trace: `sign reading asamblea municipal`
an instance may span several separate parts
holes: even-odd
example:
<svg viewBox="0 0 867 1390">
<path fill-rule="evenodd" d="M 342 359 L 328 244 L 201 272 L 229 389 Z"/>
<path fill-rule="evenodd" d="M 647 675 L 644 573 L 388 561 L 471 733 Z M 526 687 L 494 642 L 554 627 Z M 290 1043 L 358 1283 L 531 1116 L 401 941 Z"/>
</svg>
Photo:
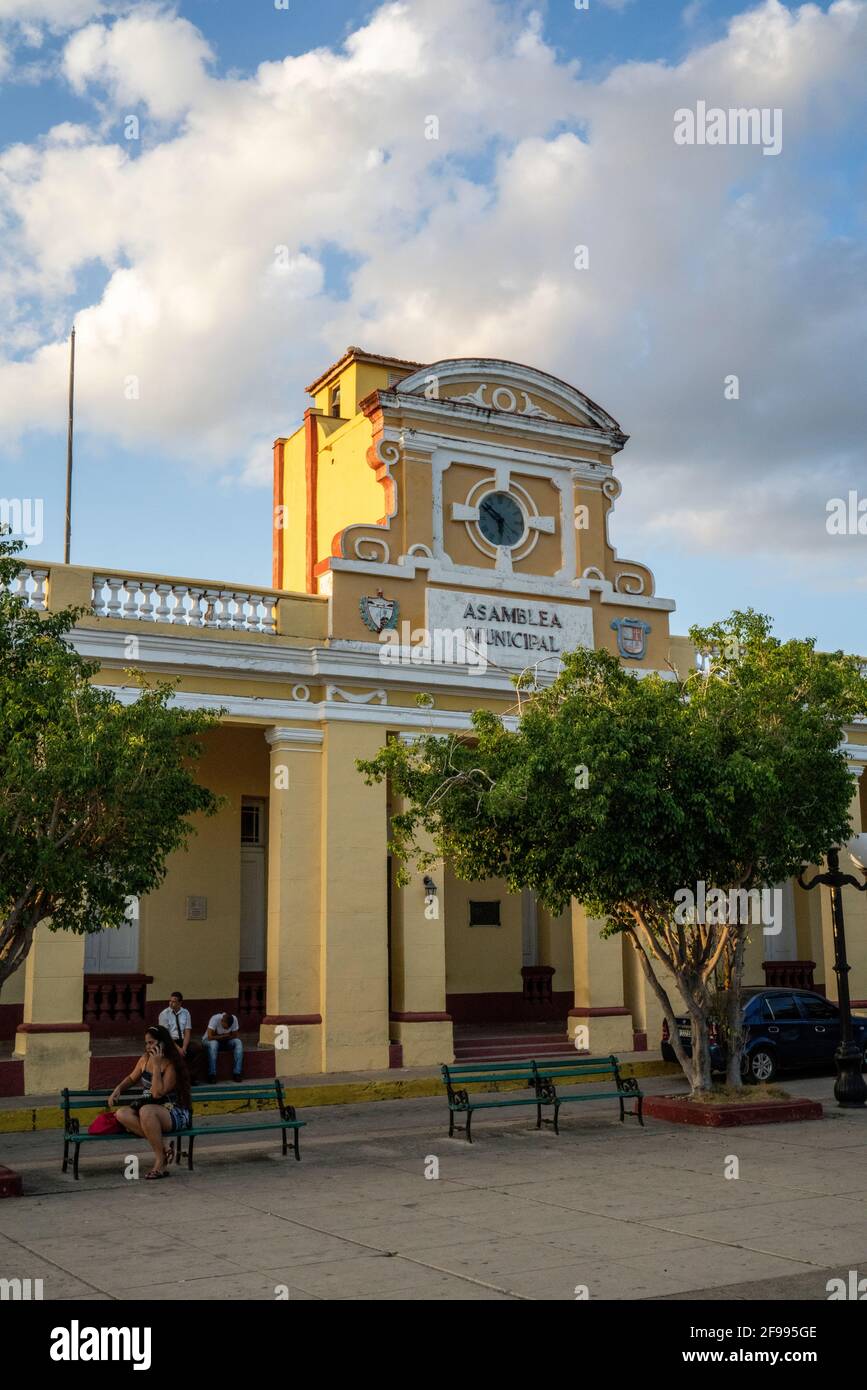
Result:
<svg viewBox="0 0 867 1390">
<path fill-rule="evenodd" d="M 466 632 L 468 641 L 478 646 L 486 642 L 488 661 L 520 669 L 547 658 L 554 660 L 566 651 L 579 647 L 593 648 L 593 621 L 590 607 L 547 600 L 429 588 L 427 592 L 427 628 L 432 635 L 440 630 Z"/>
</svg>

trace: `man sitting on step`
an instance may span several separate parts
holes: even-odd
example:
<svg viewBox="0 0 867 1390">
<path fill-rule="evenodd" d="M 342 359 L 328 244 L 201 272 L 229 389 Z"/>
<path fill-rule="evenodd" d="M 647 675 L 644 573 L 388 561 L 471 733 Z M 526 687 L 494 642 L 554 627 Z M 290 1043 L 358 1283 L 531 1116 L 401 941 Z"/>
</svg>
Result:
<svg viewBox="0 0 867 1390">
<path fill-rule="evenodd" d="M 238 1019 L 230 1013 L 212 1015 L 203 1039 L 203 1044 L 208 1056 L 208 1081 L 212 1083 L 217 1081 L 217 1060 L 219 1051 L 227 1049 L 233 1052 L 233 1081 L 242 1082 L 243 1048 Z"/>
<path fill-rule="evenodd" d="M 158 1021 L 168 1032 L 186 1060 L 192 1084 L 198 1084 L 204 1081 L 205 1055 L 201 1043 L 192 1038 L 192 1020 L 189 1010 L 184 1006 L 182 993 L 174 990 L 169 998 L 169 1004 L 159 1015 Z"/>
</svg>

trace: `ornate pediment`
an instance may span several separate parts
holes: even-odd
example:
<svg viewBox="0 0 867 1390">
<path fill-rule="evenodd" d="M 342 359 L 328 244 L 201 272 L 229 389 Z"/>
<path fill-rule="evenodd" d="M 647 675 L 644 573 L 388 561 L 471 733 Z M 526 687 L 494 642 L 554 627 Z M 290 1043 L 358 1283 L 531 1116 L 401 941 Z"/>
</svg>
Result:
<svg viewBox="0 0 867 1390">
<path fill-rule="evenodd" d="M 464 394 L 449 393 L 444 398 L 457 403 L 466 403 L 511 414 L 518 414 L 533 418 L 552 420 L 560 418 L 550 411 L 544 409 L 524 389 L 516 389 L 492 382 L 481 382 L 475 389 Z"/>
<path fill-rule="evenodd" d="M 509 417 L 549 425 L 597 432 L 619 449 L 626 439 L 617 421 L 588 397 L 574 387 L 552 376 L 521 364 L 493 359 L 452 359 L 431 364 L 404 378 L 394 388 L 399 396 L 416 395 L 426 400 L 485 412 L 488 417 Z"/>
</svg>

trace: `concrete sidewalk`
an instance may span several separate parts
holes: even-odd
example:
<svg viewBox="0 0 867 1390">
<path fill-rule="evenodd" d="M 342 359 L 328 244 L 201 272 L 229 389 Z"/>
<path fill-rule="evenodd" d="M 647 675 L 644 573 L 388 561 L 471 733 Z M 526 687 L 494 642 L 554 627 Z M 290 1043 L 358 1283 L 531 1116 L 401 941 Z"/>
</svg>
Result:
<svg viewBox="0 0 867 1390">
<path fill-rule="evenodd" d="M 43 1278 L 45 1299 L 252 1299 L 433 1300 L 574 1300 L 585 1286 L 590 1299 L 718 1298 L 827 1299 L 827 1279 L 854 1270 L 867 1277 L 867 1113 L 837 1110 L 832 1100 L 832 1076 L 792 1080 L 787 1089 L 825 1102 L 824 1121 L 719 1131 L 617 1121 L 617 1103 L 590 1101 L 570 1109 L 559 1140 L 548 1128 L 537 1134 L 527 1112 L 477 1115 L 474 1144 L 446 1139 L 447 1117 L 443 1099 L 329 1107 L 307 1112 L 300 1164 L 281 1158 L 275 1137 L 221 1136 L 197 1141 L 196 1170 L 156 1184 L 125 1179 L 125 1144 L 85 1155 L 80 1183 L 60 1174 L 60 1136 L 48 1132 L 3 1136 L 0 1159 L 24 1174 L 26 1197 L 0 1202 L 0 1277 Z M 675 1090 L 670 1078 L 647 1081 L 647 1092 Z M 127 1153 L 141 1155 L 146 1172 L 144 1148 L 132 1140 Z"/>
</svg>

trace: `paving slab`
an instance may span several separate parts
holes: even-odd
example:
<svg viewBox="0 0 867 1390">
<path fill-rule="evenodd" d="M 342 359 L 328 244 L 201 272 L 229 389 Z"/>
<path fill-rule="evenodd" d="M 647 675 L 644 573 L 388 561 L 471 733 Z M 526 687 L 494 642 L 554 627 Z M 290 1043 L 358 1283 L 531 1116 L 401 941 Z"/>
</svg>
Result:
<svg viewBox="0 0 867 1390">
<path fill-rule="evenodd" d="M 609 1103 L 589 1101 L 570 1117 L 560 1137 L 527 1124 L 525 1115 L 483 1118 L 472 1145 L 443 1135 L 443 1099 L 402 1100 L 386 1106 L 347 1104 L 308 1110 L 302 1162 L 282 1158 L 272 1139 L 217 1135 L 198 1144 L 196 1170 L 175 1169 L 170 1180 L 156 1184 L 125 1178 L 125 1154 L 88 1153 L 79 1182 L 59 1173 L 59 1136 L 51 1131 L 3 1134 L 1 1160 L 23 1173 L 25 1196 L 0 1202 L 0 1277 L 44 1278 L 46 1299 L 139 1300 L 154 1293 L 153 1268 L 158 1264 L 160 1299 L 212 1302 L 261 1299 L 378 1301 L 574 1301 L 585 1284 L 592 1300 L 767 1297 L 767 1289 L 791 1290 L 777 1296 L 827 1299 L 826 1282 L 837 1270 L 867 1272 L 867 1114 L 833 1110 L 832 1076 L 800 1079 L 791 1089 L 824 1100 L 829 1117 L 810 1126 L 758 1126 L 728 1132 L 618 1123 Z M 727 1159 L 738 1157 L 740 1177 L 726 1178 Z M 659 1077 L 644 1084 L 671 1089 L 671 1081 Z M 131 1141 L 128 1151 L 146 1158 L 147 1150 Z"/>
</svg>

